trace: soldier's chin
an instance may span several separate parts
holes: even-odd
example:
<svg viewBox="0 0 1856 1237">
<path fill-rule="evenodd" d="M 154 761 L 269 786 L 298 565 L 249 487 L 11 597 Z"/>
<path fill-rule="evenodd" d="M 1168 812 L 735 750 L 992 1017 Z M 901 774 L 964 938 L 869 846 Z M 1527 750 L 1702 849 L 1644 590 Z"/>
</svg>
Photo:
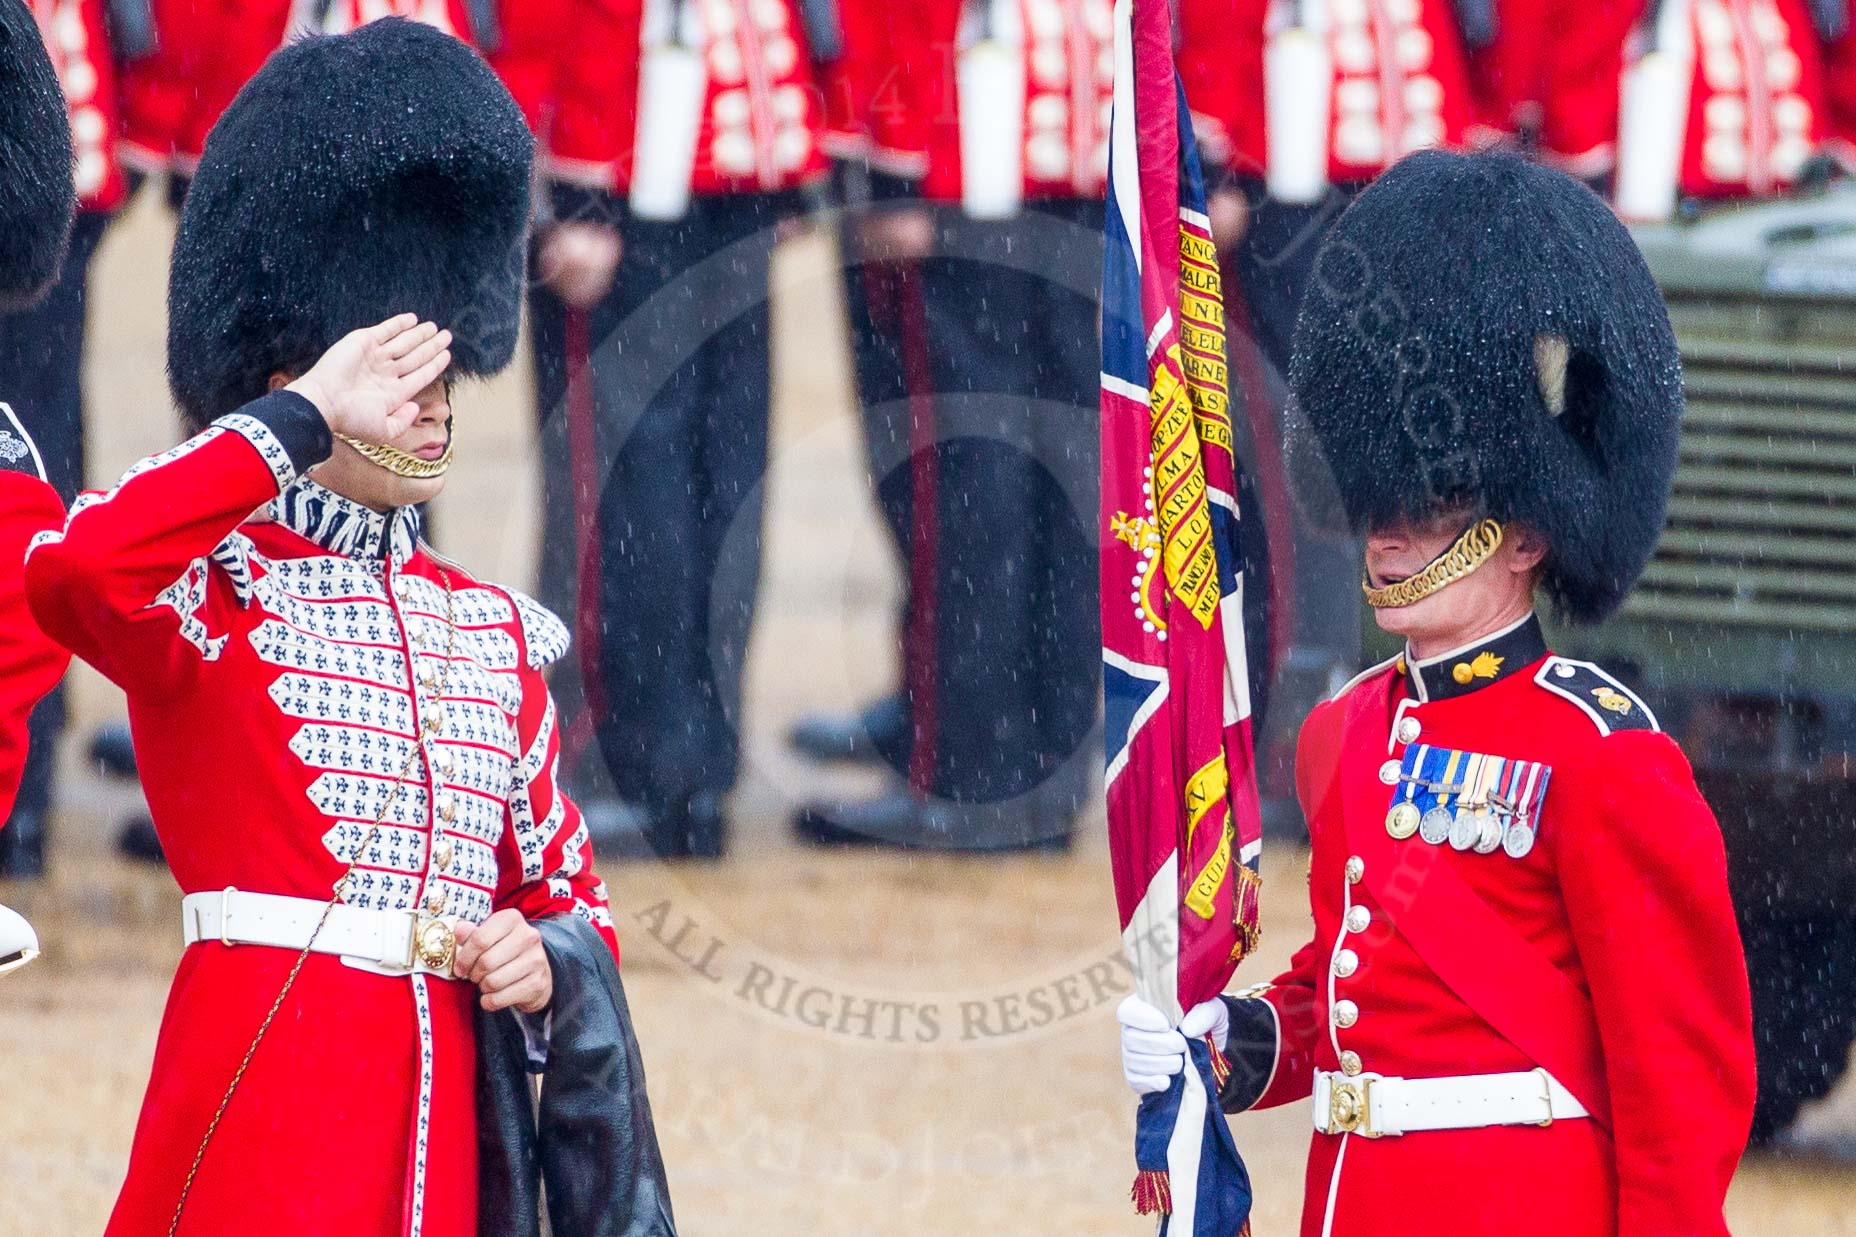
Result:
<svg viewBox="0 0 1856 1237">
<path fill-rule="evenodd" d="M 1374 608 L 1374 618 L 1379 628 L 1389 634 L 1405 636 L 1430 632 L 1450 622 L 1451 605 L 1446 587 L 1407 605 Z"/>
</svg>

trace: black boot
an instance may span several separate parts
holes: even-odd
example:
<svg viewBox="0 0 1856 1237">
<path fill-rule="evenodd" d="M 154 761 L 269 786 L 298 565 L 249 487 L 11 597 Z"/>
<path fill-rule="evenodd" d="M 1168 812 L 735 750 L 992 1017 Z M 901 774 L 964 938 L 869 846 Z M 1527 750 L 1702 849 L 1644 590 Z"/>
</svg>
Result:
<svg viewBox="0 0 1856 1237">
<path fill-rule="evenodd" d="M 906 704 L 900 693 L 892 693 L 876 700 L 854 715 L 814 715 L 802 718 L 794 725 L 789 735 L 790 744 L 802 754 L 816 760 L 875 764 L 888 759 L 887 753 L 905 751 L 909 724 Z"/>
<path fill-rule="evenodd" d="M 126 722 L 117 721 L 102 724 L 93 732 L 89 752 L 90 758 L 103 775 L 133 781 L 139 778 L 131 733 Z"/>
<path fill-rule="evenodd" d="M 126 820 L 118 833 L 116 848 L 119 854 L 133 861 L 157 864 L 165 864 L 165 855 L 151 818 L 145 813 L 137 813 Z"/>
<path fill-rule="evenodd" d="M 30 808 L 16 808 L 0 832 L 0 877 L 19 879 L 38 879 L 45 873 L 45 823 L 43 811 Z"/>
</svg>

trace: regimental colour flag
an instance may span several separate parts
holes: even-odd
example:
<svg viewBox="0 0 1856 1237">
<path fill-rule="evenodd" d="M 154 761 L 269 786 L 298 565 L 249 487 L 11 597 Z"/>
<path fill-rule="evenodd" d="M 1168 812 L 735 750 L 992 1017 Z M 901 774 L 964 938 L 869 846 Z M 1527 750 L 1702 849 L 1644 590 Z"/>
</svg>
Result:
<svg viewBox="0 0 1856 1237">
<path fill-rule="evenodd" d="M 1257 939 L 1260 823 L 1254 774 L 1237 534 L 1238 511 L 1219 269 L 1191 121 L 1176 71 L 1170 0 L 1117 0 L 1116 69 L 1104 262 L 1101 422 L 1101 594 L 1107 751 L 1106 787 L 1113 873 L 1123 937 L 1139 994 L 1177 1023 L 1187 1009 L 1220 993 Z M 1135 1202 L 1177 1237 L 1231 1237 L 1247 1230 L 1251 1188 L 1215 1096 L 1226 1067 L 1214 1044 L 1193 1043 L 1193 1064 L 1165 1091 L 1144 1097 L 1137 1117 Z"/>
</svg>

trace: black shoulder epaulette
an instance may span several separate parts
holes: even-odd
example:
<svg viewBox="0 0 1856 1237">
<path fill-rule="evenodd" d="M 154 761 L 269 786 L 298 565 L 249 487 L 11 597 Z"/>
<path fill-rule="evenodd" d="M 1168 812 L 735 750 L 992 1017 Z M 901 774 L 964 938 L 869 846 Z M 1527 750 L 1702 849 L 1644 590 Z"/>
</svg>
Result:
<svg viewBox="0 0 1856 1237">
<path fill-rule="evenodd" d="M 1592 663 L 1551 655 L 1534 676 L 1538 685 L 1578 706 L 1604 735 L 1630 730 L 1659 731 L 1660 726 L 1652 710 L 1633 692 L 1616 678 Z"/>
</svg>

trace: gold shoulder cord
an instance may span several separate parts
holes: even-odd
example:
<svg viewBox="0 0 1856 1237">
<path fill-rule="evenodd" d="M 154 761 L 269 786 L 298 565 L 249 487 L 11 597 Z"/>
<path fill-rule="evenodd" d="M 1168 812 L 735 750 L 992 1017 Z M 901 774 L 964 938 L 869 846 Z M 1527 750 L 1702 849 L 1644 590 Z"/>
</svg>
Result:
<svg viewBox="0 0 1856 1237">
<path fill-rule="evenodd" d="M 334 895 L 324 908 L 309 941 L 296 958 L 282 986 L 251 1041 L 209 1123 L 187 1173 L 169 1226 L 168 1237 L 175 1237 L 196 1176 L 211 1141 L 260 1044 L 293 987 L 319 934 L 336 905 L 343 900 L 355 865 L 382 828 L 386 816 L 400 798 L 409 777 L 423 750 L 415 733 L 409 753 L 369 829 L 352 854 L 348 870 L 334 885 Z M 438 568 L 446 593 L 447 642 L 444 663 L 439 673 L 434 699 L 443 699 L 454 654 L 457 631 L 452 581 L 448 573 Z"/>
<path fill-rule="evenodd" d="M 1485 518 L 1467 529 L 1451 547 L 1416 575 L 1382 588 L 1375 588 L 1369 579 L 1362 584 L 1366 602 L 1375 609 L 1404 607 L 1413 604 L 1470 574 L 1490 558 L 1503 542 L 1503 526 L 1493 518 Z"/>
</svg>

